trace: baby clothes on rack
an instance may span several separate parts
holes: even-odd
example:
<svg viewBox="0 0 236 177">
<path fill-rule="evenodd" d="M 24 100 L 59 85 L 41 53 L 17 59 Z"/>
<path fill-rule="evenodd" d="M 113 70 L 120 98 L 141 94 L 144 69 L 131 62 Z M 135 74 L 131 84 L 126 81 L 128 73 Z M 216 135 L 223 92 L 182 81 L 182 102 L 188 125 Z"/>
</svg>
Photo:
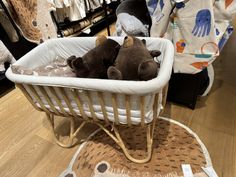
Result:
<svg viewBox="0 0 236 177">
<path fill-rule="evenodd" d="M 82 19 L 86 17 L 86 13 L 90 11 L 92 11 L 102 6 L 102 4 L 101 0 L 48 0 L 48 1 L 54 8 L 54 12 L 57 22 L 64 22 L 66 18 L 67 19 L 72 22 L 73 21 L 77 21 Z"/>
<path fill-rule="evenodd" d="M 102 10 L 95 13 L 92 13 L 88 18 L 84 18 L 84 19 L 77 22 L 72 25 L 68 25 L 68 27 L 60 30 L 61 34 L 66 37 L 69 36 L 76 36 L 81 33 L 85 30 L 89 28 L 94 24 L 105 18 L 105 12 L 106 11 Z"/>
<path fill-rule="evenodd" d="M 71 21 L 76 21 L 81 19 L 85 17 L 86 16 L 85 5 L 85 1 L 83 0 L 48 0 L 48 1 L 54 9 L 54 12 L 57 22 L 64 22 L 65 19 L 69 19 Z"/>
<path fill-rule="evenodd" d="M 89 11 L 94 10 L 97 8 L 102 6 L 102 2 L 98 0 L 86 0 L 86 2 L 87 2 L 89 6 L 86 6 L 90 8 L 85 10 Z"/>
<path fill-rule="evenodd" d="M 99 0 L 101 4 L 105 1 L 106 1 L 107 4 L 110 4 L 112 2 L 117 2 L 118 0 Z"/>
</svg>

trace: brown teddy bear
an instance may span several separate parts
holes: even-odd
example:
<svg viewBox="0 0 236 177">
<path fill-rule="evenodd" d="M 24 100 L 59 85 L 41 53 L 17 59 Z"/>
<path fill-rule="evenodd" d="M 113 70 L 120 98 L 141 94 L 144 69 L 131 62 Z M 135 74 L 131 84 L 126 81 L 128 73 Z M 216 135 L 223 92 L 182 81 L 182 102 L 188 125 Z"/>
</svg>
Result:
<svg viewBox="0 0 236 177">
<path fill-rule="evenodd" d="M 104 36 L 102 35 L 97 37 L 96 42 L 96 47 L 86 53 L 84 56 L 76 58 L 76 56 L 72 56 L 67 59 L 68 64 L 72 69 L 75 73 L 77 77 L 92 78 L 99 78 L 104 79 L 108 78 L 107 75 L 107 69 L 111 66 L 113 65 L 119 51 L 120 47 L 120 45 L 115 41 L 111 39 L 108 39 Z"/>
<path fill-rule="evenodd" d="M 129 36 L 125 37 L 124 42 L 120 49 L 114 66 L 109 67 L 107 72 L 108 76 L 109 79 L 126 80 L 139 80 L 144 81 L 152 79 L 156 77 L 158 73 L 160 67 L 159 63 L 155 62 L 153 58 L 158 56 L 162 53 L 158 50 L 148 51 L 146 47 L 146 42 L 145 40 L 141 40 L 137 38 Z"/>
</svg>

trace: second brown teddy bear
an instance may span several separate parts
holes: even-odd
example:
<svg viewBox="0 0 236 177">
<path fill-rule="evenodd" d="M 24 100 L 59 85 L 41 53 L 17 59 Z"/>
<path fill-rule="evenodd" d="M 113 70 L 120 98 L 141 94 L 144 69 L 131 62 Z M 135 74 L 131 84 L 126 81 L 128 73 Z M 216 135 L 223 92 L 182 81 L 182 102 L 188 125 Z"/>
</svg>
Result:
<svg viewBox="0 0 236 177">
<path fill-rule="evenodd" d="M 154 78 L 157 76 L 160 66 L 160 64 L 154 61 L 153 57 L 158 57 L 161 53 L 161 52 L 157 50 L 149 51 L 146 47 L 146 42 L 145 40 L 141 40 L 137 38 L 129 36 L 125 37 L 124 42 L 120 49 L 117 57 L 114 66 L 109 67 L 108 72 L 108 78 L 110 79 L 125 80 L 142 80 L 140 81 L 146 80 L 144 81 L 149 80 Z"/>
</svg>

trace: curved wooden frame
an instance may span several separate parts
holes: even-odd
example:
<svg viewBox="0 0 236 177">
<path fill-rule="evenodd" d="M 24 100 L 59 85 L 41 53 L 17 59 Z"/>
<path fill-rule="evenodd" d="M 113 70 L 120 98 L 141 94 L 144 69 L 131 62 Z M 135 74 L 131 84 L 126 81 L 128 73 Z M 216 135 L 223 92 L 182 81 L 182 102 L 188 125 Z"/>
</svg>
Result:
<svg viewBox="0 0 236 177">
<path fill-rule="evenodd" d="M 62 147 L 68 148 L 73 146 L 78 143 L 73 140 L 79 133 L 84 126 L 88 123 L 93 123 L 97 125 L 109 136 L 116 142 L 123 151 L 126 157 L 133 162 L 138 163 L 146 163 L 151 159 L 152 153 L 153 138 L 155 127 L 156 120 L 158 116 L 158 107 L 159 93 L 155 94 L 153 105 L 153 119 L 151 123 L 145 123 L 144 107 L 145 107 L 145 96 L 139 96 L 140 100 L 140 111 L 141 119 L 140 124 L 136 125 L 132 124 L 131 119 L 131 101 L 130 103 L 131 95 L 125 95 L 125 103 L 127 119 L 127 127 L 136 126 L 140 126 L 146 128 L 147 148 L 147 156 L 143 159 L 137 159 L 131 156 L 128 151 L 120 135 L 119 131 L 117 127 L 120 126 L 119 120 L 117 100 L 117 96 L 115 93 L 111 93 L 111 98 L 114 114 L 114 122 L 109 121 L 106 110 L 105 105 L 105 100 L 102 92 L 97 92 L 97 94 L 101 108 L 105 120 L 99 120 L 96 115 L 95 111 L 93 107 L 93 102 L 92 97 L 90 91 L 86 90 L 82 93 L 75 89 L 64 90 L 68 88 L 57 88 L 45 86 L 27 85 L 22 85 L 18 84 L 17 87 L 20 88 L 26 97 L 35 108 L 40 111 L 44 111 L 50 123 L 55 139 L 56 143 Z M 61 142 L 60 139 L 55 130 L 54 119 L 55 115 L 66 117 L 70 120 L 70 125 L 69 142 L 65 143 Z M 87 117 L 86 115 L 80 98 L 81 94 L 87 98 L 87 103 L 92 117 Z M 70 102 L 71 95 L 75 102 L 81 114 L 80 116 L 75 112 L 73 107 Z M 162 98 L 162 104 L 165 106 L 166 94 L 168 87 L 167 85 L 163 90 Z M 75 122 L 79 117 L 83 122 L 77 127 L 75 127 Z M 66 110 L 61 101 L 60 96 L 66 104 L 68 110 Z M 108 129 L 107 126 L 111 126 L 111 130 Z M 53 102 L 57 104 L 57 108 L 53 103 Z M 45 106 L 45 101 L 47 103 Z"/>
<path fill-rule="evenodd" d="M 152 153 L 153 135 L 155 127 L 155 121 L 152 121 L 152 123 L 147 125 L 146 127 L 147 131 L 146 130 L 147 142 L 147 157 L 146 157 L 143 159 L 137 159 L 133 157 L 129 154 L 128 150 L 125 145 L 121 137 L 118 129 L 116 125 L 115 124 L 109 125 L 112 127 L 111 130 L 107 128 L 101 123 L 92 121 L 92 123 L 93 123 L 97 125 L 109 136 L 115 141 L 123 151 L 126 157 L 133 162 L 138 163 L 143 163 L 148 162 L 151 158 Z M 60 146 L 65 148 L 69 148 L 72 147 L 78 143 L 76 142 L 74 142 L 74 138 L 79 134 L 80 130 L 84 127 L 86 123 L 91 123 L 91 121 L 83 121 L 75 130 L 75 120 L 72 116 L 70 119 L 70 128 L 69 139 L 68 137 L 69 142 L 65 144 L 60 141 L 58 136 L 55 131 L 54 120 L 54 115 L 52 114 L 48 114 L 46 113 L 48 119 L 50 123 L 54 136 L 56 143 Z"/>
</svg>

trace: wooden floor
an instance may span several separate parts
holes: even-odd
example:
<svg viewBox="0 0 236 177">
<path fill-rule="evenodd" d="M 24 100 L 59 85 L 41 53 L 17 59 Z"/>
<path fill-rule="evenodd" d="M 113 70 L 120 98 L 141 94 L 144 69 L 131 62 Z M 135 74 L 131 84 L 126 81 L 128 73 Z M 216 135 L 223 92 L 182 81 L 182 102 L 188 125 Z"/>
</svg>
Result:
<svg viewBox="0 0 236 177">
<path fill-rule="evenodd" d="M 46 119 L 45 114 L 37 111 L 33 108 L 19 90 L 15 89 L 0 99 L 0 177 L 57 177 L 67 166 L 78 146 L 70 149 L 65 149 L 60 147 L 54 143 L 49 124 Z M 236 33 L 234 33 L 222 52 L 220 57 L 214 62 L 215 74 L 216 75 L 213 87 L 209 95 L 203 98 L 199 98 L 195 110 L 169 103 L 168 103 L 164 113 L 165 117 L 170 117 L 186 125 L 197 133 L 208 149 L 212 159 L 214 167 L 220 177 L 236 177 L 236 73 Z M 79 138 L 84 139 L 97 127 L 92 126 L 85 130 L 83 135 Z M 59 124 L 59 129 L 63 129 L 65 125 Z"/>
</svg>

